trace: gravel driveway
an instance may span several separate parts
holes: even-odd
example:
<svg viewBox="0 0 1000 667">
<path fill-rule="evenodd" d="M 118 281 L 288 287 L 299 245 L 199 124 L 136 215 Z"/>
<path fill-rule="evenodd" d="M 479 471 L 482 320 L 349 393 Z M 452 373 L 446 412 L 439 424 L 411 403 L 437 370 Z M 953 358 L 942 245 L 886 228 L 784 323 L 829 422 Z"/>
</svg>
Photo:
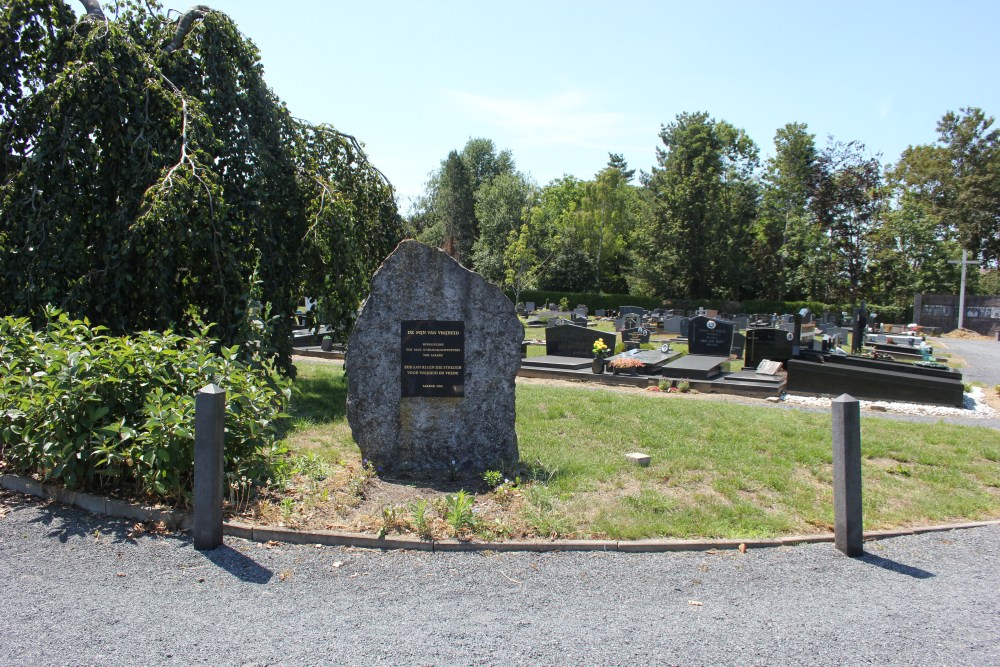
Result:
<svg viewBox="0 0 1000 667">
<path fill-rule="evenodd" d="M 651 554 L 589 553 L 517 554 L 442 554 L 260 545 L 228 537 L 224 547 L 206 554 L 194 551 L 187 537 L 128 536 L 129 525 L 7 493 L 0 496 L 0 599 L 3 610 L 0 665 L 374 665 L 626 665 L 773 664 L 1000 665 L 1000 526 L 871 542 L 863 559 L 847 559 L 828 544 L 738 552 Z"/>
<path fill-rule="evenodd" d="M 1000 342 L 993 340 L 974 340 L 943 338 L 935 338 L 931 342 L 935 349 L 942 348 L 963 360 L 966 364 L 961 370 L 963 374 L 963 379 L 967 382 L 982 382 L 988 390 L 1000 384 Z"/>
</svg>

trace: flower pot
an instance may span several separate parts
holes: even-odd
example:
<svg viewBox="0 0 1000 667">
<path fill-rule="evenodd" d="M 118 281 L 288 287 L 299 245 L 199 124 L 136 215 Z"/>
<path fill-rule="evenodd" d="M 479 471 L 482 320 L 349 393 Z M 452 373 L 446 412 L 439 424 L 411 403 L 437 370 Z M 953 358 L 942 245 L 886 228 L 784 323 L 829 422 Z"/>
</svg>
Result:
<svg viewBox="0 0 1000 667">
<path fill-rule="evenodd" d="M 598 357 L 593 360 L 592 367 L 592 372 L 595 374 L 603 374 L 605 369 L 605 359 Z"/>
<path fill-rule="evenodd" d="M 333 339 L 325 337 L 321 341 L 321 349 L 328 352 L 332 350 L 333 346 Z"/>
</svg>

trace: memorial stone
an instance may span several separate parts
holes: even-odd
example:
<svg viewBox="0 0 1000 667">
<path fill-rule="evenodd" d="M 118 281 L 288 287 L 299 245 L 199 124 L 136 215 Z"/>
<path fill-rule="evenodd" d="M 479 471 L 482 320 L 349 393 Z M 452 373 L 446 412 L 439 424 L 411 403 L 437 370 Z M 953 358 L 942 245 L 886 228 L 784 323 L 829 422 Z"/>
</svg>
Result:
<svg viewBox="0 0 1000 667">
<path fill-rule="evenodd" d="M 369 293 L 349 339 L 346 360 L 348 386 L 347 419 L 362 456 L 383 473 L 418 478 L 476 477 L 488 468 L 519 459 L 514 425 L 515 408 L 514 380 L 520 364 L 520 344 L 525 333 L 508 298 L 498 288 L 442 252 L 415 241 L 402 241 L 373 276 Z"/>
<path fill-rule="evenodd" d="M 730 356 L 733 342 L 734 325 L 730 322 L 699 316 L 691 320 L 688 338 L 689 342 L 689 353 L 695 355 Z"/>
<path fill-rule="evenodd" d="M 650 337 L 650 329 L 641 326 L 622 330 L 622 340 L 626 349 L 639 349 L 643 343 L 649 343 Z"/>
<path fill-rule="evenodd" d="M 731 351 L 731 355 L 732 355 L 738 358 L 742 358 L 744 353 L 746 340 L 746 336 L 738 331 L 734 331 Z"/>
<path fill-rule="evenodd" d="M 746 367 L 755 367 L 764 359 L 784 362 L 792 357 L 794 333 L 774 328 L 760 328 L 747 330 L 744 358 Z"/>
<path fill-rule="evenodd" d="M 546 330 L 546 354 L 552 356 L 593 358 L 593 345 L 599 339 L 603 339 L 610 350 L 614 350 L 617 343 L 617 335 L 613 333 L 598 331 L 570 324 L 557 327 L 551 327 Z"/>
</svg>

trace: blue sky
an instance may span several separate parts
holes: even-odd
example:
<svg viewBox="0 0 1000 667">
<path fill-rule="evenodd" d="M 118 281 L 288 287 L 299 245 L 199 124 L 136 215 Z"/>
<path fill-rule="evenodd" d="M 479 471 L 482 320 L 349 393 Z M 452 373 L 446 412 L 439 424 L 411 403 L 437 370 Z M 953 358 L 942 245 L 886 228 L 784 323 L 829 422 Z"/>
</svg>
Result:
<svg viewBox="0 0 1000 667">
<path fill-rule="evenodd" d="M 506 1 L 502 2 L 298 0 L 284 3 L 249 0 L 206 0 L 211 7 L 226 12 L 261 51 L 266 80 L 297 118 L 330 123 L 364 142 L 370 159 L 396 186 L 403 212 L 450 149 L 460 149 L 470 137 L 485 137 L 512 151 L 518 167 L 542 185 L 565 174 L 589 179 L 607 163 L 609 151 L 623 154 L 631 166 L 648 171 L 654 164 L 659 128 L 683 111 L 705 111 L 746 130 L 765 156 L 771 152 L 775 130 L 789 122 L 804 122 L 823 144 L 829 134 L 841 141 L 859 140 L 886 162 L 894 162 L 907 145 L 934 142 L 936 121 L 947 111 L 976 105 L 992 116 L 1000 112 L 998 85 L 1000 2 L 849 1 L 829 2 Z"/>
</svg>

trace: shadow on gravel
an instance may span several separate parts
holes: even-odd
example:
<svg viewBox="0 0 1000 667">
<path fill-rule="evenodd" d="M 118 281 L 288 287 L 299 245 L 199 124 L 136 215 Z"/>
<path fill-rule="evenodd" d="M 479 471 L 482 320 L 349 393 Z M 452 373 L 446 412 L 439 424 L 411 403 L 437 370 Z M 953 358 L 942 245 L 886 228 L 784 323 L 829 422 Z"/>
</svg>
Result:
<svg viewBox="0 0 1000 667">
<path fill-rule="evenodd" d="M 130 529 L 130 525 L 121 519 L 89 514 L 53 503 L 35 505 L 39 508 L 39 516 L 30 521 L 50 528 L 47 537 L 54 537 L 63 543 L 74 537 L 80 538 L 91 537 L 96 540 L 109 539 L 113 542 L 123 542 L 136 543 Z"/>
<path fill-rule="evenodd" d="M 915 567 L 905 565 L 889 559 L 866 552 L 858 560 L 880 568 L 908 576 L 919 579 L 928 579 L 936 576 L 932 573 Z"/>
<path fill-rule="evenodd" d="M 215 565 L 225 570 L 245 583 L 259 584 L 265 584 L 269 582 L 273 575 L 272 571 L 260 565 L 255 561 L 242 553 L 223 544 L 211 551 L 202 552 L 205 557 Z"/>
</svg>

